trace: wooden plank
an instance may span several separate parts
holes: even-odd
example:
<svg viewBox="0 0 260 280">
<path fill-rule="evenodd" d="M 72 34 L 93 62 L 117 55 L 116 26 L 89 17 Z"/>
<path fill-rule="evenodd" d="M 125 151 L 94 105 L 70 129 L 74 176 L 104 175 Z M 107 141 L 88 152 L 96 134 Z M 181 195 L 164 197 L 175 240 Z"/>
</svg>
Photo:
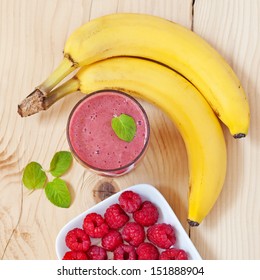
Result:
<svg viewBox="0 0 260 280">
<path fill-rule="evenodd" d="M 194 7 L 194 31 L 199 34 L 209 42 L 226 58 L 237 74 L 248 96 L 251 109 L 251 125 L 249 135 L 243 140 L 234 140 L 224 127 L 228 151 L 228 171 L 224 189 L 216 205 L 211 213 L 199 228 L 192 230 L 191 238 L 195 243 L 204 258 L 209 259 L 260 259 L 260 204 L 256 201 L 260 194 L 258 184 L 260 177 L 259 171 L 260 151 L 259 145 L 260 141 L 259 119 L 260 101 L 260 49 L 259 34 L 260 22 L 259 18 L 260 6 L 257 0 L 248 1 L 244 0 L 235 1 L 215 0 L 210 1 L 202 0 L 196 0 Z"/>
<path fill-rule="evenodd" d="M 0 75 L 1 79 L 0 88 L 1 107 L 0 124 L 0 241 L 0 255 L 2 259 L 56 259 L 55 250 L 55 238 L 61 227 L 72 218 L 102 199 L 102 189 L 103 183 L 110 183 L 113 187 L 112 192 L 137 183 L 145 182 L 156 186 L 165 196 L 187 230 L 186 216 L 187 212 L 187 195 L 188 175 L 186 153 L 181 137 L 175 127 L 163 113 L 151 105 L 143 102 L 151 122 L 152 136 L 150 147 L 142 163 L 134 172 L 117 179 L 108 179 L 95 175 L 74 162 L 72 169 L 65 177 L 70 186 L 73 196 L 73 205 L 68 209 L 61 209 L 54 206 L 47 200 L 42 190 L 31 192 L 24 188 L 21 183 L 22 170 L 29 161 L 36 161 L 41 163 L 44 169 L 48 169 L 50 160 L 56 151 L 68 149 L 65 132 L 68 115 L 73 106 L 83 95 L 74 94 L 61 101 L 48 111 L 25 119 L 20 118 L 16 112 L 18 103 L 28 94 L 55 68 L 62 56 L 62 51 L 66 38 L 74 29 L 90 19 L 109 13 L 118 12 L 138 12 L 154 14 L 170 19 L 189 27 L 191 26 L 191 1 L 175 0 L 146 1 L 142 0 L 135 1 L 111 0 L 102 1 L 98 0 L 89 1 L 59 0 L 1 0 L 0 5 L 0 32 L 1 36 L 0 55 L 1 64 Z"/>
</svg>

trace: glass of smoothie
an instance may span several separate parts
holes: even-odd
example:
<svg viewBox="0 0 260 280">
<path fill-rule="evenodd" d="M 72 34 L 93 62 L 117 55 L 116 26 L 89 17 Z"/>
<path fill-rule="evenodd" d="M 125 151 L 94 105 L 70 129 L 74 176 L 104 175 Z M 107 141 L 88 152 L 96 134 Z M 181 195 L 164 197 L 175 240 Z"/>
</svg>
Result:
<svg viewBox="0 0 260 280">
<path fill-rule="evenodd" d="M 147 115 L 143 108 L 137 100 L 125 93 L 113 90 L 105 90 L 92 93 L 88 95 L 76 104 L 69 117 L 67 127 L 67 139 L 72 153 L 79 163 L 100 175 L 114 177 L 122 175 L 127 173 L 134 168 L 144 155 L 148 147 L 150 132 L 150 127 Z M 136 129 L 132 141 L 126 141 L 119 138 L 112 126 L 112 119 L 123 115 L 129 116 L 134 120 Z"/>
</svg>

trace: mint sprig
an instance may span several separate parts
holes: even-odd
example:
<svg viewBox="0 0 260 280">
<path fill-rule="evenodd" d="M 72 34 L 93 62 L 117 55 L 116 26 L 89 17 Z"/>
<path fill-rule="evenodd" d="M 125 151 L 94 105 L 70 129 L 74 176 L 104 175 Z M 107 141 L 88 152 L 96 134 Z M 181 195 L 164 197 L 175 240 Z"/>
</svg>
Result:
<svg viewBox="0 0 260 280">
<path fill-rule="evenodd" d="M 27 164 L 23 172 L 22 181 L 25 187 L 31 190 L 45 188 L 45 193 L 50 202 L 59 207 L 66 208 L 70 207 L 71 201 L 71 196 L 68 188 L 66 182 L 59 177 L 63 175 L 67 172 L 70 167 L 72 163 L 72 156 L 70 152 L 66 151 L 61 151 L 56 153 L 55 154 L 50 163 L 50 167 L 49 171 L 44 171 L 42 167 L 39 163 L 35 162 L 31 162 Z M 54 178 L 52 181 L 48 182 L 47 172 L 51 174 Z"/>
<path fill-rule="evenodd" d="M 122 140 L 127 142 L 131 142 L 133 140 L 136 133 L 136 124 L 134 119 L 130 116 L 125 114 L 121 114 L 120 116 L 116 116 L 112 118 L 111 125 L 113 130 L 118 137 Z"/>
<path fill-rule="evenodd" d="M 52 159 L 50 165 L 50 173 L 55 177 L 59 177 L 66 173 L 70 167 L 72 162 L 72 156 L 70 152 L 66 151 L 59 151 L 61 152 L 57 152 Z"/>
<path fill-rule="evenodd" d="M 31 162 L 25 167 L 22 179 L 22 181 L 25 187 L 31 190 L 42 188 L 43 188 L 47 179 L 46 173 L 43 171 L 42 167 L 39 163 L 35 162 Z"/>
<path fill-rule="evenodd" d="M 59 207 L 66 208 L 68 208 L 69 207 L 71 202 L 71 198 L 69 190 L 64 180 L 63 180 L 59 178 L 55 178 L 52 182 L 48 182 L 45 188 L 45 193 L 48 199 L 55 205 Z"/>
</svg>

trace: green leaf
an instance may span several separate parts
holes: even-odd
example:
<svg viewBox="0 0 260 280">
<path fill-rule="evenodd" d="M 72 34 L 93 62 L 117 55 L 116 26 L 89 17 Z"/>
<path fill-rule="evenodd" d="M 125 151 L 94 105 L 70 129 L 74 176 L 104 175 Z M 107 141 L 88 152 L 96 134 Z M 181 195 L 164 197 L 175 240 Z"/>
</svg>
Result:
<svg viewBox="0 0 260 280">
<path fill-rule="evenodd" d="M 55 177 L 59 177 L 65 173 L 66 172 L 67 172 L 71 165 L 72 161 L 72 156 L 70 152 L 66 151 L 62 151 L 55 153 L 55 154 L 51 161 L 50 166 L 50 173 Z"/>
<path fill-rule="evenodd" d="M 130 116 L 125 114 L 121 114 L 120 116 L 116 117 L 113 118 L 111 122 L 112 128 L 113 130 L 120 139 L 125 141 L 127 142 L 131 142 L 133 139 L 135 135 L 136 131 L 136 124 L 134 119 Z"/>
<path fill-rule="evenodd" d="M 45 173 L 42 169 L 42 167 L 39 163 L 35 162 L 28 163 L 24 170 L 23 174 L 22 181 L 25 187 L 31 190 L 34 189 L 36 189 L 43 188 L 45 184 L 47 177 Z"/>
<path fill-rule="evenodd" d="M 55 178 L 52 182 L 48 182 L 45 188 L 45 193 L 48 199 L 55 205 L 59 207 L 66 208 L 67 208 L 70 206 L 71 202 L 71 196 L 68 188 L 64 180 L 63 180 L 59 178 Z"/>
</svg>

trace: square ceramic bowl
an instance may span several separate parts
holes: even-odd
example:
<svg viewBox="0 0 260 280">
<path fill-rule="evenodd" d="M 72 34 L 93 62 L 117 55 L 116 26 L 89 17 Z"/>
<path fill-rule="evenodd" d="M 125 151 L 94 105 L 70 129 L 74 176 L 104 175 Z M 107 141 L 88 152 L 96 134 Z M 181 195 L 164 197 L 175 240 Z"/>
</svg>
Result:
<svg viewBox="0 0 260 280">
<path fill-rule="evenodd" d="M 56 239 L 56 252 L 58 259 L 62 259 L 65 253 L 69 250 L 65 243 L 65 237 L 68 232 L 69 231 L 76 227 L 82 228 L 83 221 L 86 215 L 90 213 L 95 212 L 103 215 L 105 211 L 111 204 L 118 203 L 118 199 L 121 193 L 127 190 L 131 190 L 139 194 L 143 201 L 148 200 L 155 204 L 158 208 L 159 212 L 159 216 L 158 223 L 162 223 L 162 222 L 170 224 L 174 227 L 176 236 L 176 242 L 174 247 L 185 250 L 187 252 L 189 260 L 202 260 L 200 255 L 182 226 L 180 222 L 167 202 L 160 192 L 154 187 L 150 185 L 146 184 L 138 184 L 125 189 L 113 195 L 92 207 L 86 211 L 74 218 L 63 227 L 60 231 Z"/>
</svg>

